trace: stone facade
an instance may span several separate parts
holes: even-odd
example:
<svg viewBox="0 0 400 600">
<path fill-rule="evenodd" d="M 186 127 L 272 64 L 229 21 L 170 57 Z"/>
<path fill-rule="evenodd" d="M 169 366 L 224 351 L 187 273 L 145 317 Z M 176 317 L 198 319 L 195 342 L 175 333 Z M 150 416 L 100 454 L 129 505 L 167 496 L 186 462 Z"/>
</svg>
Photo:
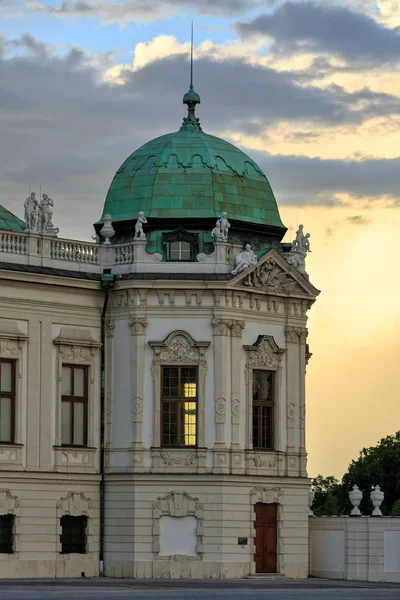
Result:
<svg viewBox="0 0 400 600">
<path fill-rule="evenodd" d="M 242 577 L 255 572 L 255 503 L 278 504 L 277 572 L 293 577 L 308 576 L 308 488 L 305 441 L 305 373 L 307 357 L 307 312 L 319 292 L 273 249 L 253 267 L 233 277 L 218 278 L 214 273 L 232 271 L 238 247 L 227 244 L 205 263 L 166 265 L 174 275 L 158 277 L 153 267 L 140 280 L 134 275 L 139 263 L 125 264 L 115 269 L 124 276 L 113 283 L 105 321 L 105 536 L 104 573 L 109 576 L 217 578 Z M 16 384 L 15 443 L 0 445 L 0 488 L 6 500 L 3 507 L 14 514 L 14 554 L 0 554 L 0 577 L 61 577 L 99 574 L 100 389 L 101 317 L 105 295 L 100 283 L 101 257 L 119 249 L 91 246 L 82 256 L 93 265 L 85 271 L 86 264 L 65 240 L 30 237 L 26 245 L 26 253 L 18 257 L 12 244 L 2 254 L 1 279 L 0 357 L 14 359 L 17 366 Z M 167 448 L 161 444 L 160 417 L 160 370 L 167 365 L 196 367 L 198 374 L 197 447 Z M 61 422 L 62 369 L 64 364 L 88 368 L 87 442 L 80 447 L 63 444 Z M 254 369 L 275 373 L 274 441 L 272 450 L 252 449 L 252 374 Z M 60 544 L 60 521 L 64 514 L 87 517 L 86 554 L 62 554 Z M 43 248 L 57 244 L 57 258 L 37 258 L 36 240 Z M 144 246 L 138 259 L 148 262 Z M 177 530 L 172 540 L 171 527 Z"/>
</svg>

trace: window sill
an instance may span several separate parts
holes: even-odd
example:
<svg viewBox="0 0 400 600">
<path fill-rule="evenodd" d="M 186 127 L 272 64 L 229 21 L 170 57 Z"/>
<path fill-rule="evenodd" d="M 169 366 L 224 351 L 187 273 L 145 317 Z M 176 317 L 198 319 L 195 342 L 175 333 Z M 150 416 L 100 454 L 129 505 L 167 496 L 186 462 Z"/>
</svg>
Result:
<svg viewBox="0 0 400 600">
<path fill-rule="evenodd" d="M 19 444 L 8 442 L 0 442 L 0 463 L 2 468 L 7 468 L 7 465 L 14 469 L 17 465 L 22 468 L 22 452 L 23 444 Z"/>
</svg>

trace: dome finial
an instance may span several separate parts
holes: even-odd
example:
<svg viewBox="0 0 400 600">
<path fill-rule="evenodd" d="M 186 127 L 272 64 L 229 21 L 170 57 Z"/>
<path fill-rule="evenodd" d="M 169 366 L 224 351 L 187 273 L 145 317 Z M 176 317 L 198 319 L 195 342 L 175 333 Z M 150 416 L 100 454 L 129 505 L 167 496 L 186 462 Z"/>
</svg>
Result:
<svg viewBox="0 0 400 600">
<path fill-rule="evenodd" d="M 192 21 L 191 36 L 191 49 L 190 72 L 190 87 L 188 92 L 184 95 L 183 99 L 183 103 L 188 106 L 188 116 L 184 120 L 181 129 L 191 129 L 195 131 L 202 131 L 199 120 L 195 115 L 195 111 L 196 105 L 201 103 L 199 94 L 196 93 L 193 86 L 193 54 L 194 44 L 193 25 Z"/>
</svg>

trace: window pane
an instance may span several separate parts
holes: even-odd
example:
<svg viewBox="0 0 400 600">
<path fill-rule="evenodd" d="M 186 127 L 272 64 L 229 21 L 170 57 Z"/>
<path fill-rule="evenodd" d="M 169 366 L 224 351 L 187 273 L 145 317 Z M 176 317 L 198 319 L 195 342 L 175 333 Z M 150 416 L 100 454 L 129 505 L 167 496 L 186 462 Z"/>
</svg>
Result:
<svg viewBox="0 0 400 600">
<path fill-rule="evenodd" d="M 72 415 L 72 403 L 67 401 L 62 402 L 61 427 L 61 439 L 63 445 L 71 445 L 72 443 L 71 433 Z"/>
<path fill-rule="evenodd" d="M 162 441 L 162 445 L 168 446 L 171 445 L 173 446 L 178 444 L 178 438 L 177 431 L 178 433 L 177 408 L 177 402 L 164 401 L 162 409 L 163 411 L 163 422 Z"/>
<path fill-rule="evenodd" d="M 193 368 L 181 368 L 181 388 L 184 398 L 196 398 L 197 394 L 197 369 L 192 367 Z"/>
<path fill-rule="evenodd" d="M 11 429 L 12 419 L 12 398 L 0 398 L 0 441 L 5 442 L 12 442 L 12 433 Z"/>
<path fill-rule="evenodd" d="M 74 402 L 74 437 L 73 441 L 74 445 L 85 445 L 85 426 L 84 411 L 85 407 L 84 403 L 80 402 Z"/>
<path fill-rule="evenodd" d="M 184 446 L 196 446 L 196 430 L 197 410 L 197 406 L 196 402 L 183 402 L 184 412 L 183 418 L 184 430 Z"/>
<path fill-rule="evenodd" d="M 71 382 L 72 378 L 71 375 L 72 371 L 71 367 L 66 366 L 62 366 L 62 395 L 72 395 Z"/>
<path fill-rule="evenodd" d="M 83 397 L 85 396 L 85 369 L 81 368 L 74 368 L 74 387 L 73 394 L 74 396 Z"/>
<path fill-rule="evenodd" d="M 13 366 L 11 362 L 1 362 L 1 377 L 0 381 L 1 383 L 1 387 L 0 391 L 5 392 L 12 392 L 12 368 Z"/>
<path fill-rule="evenodd" d="M 178 372 L 179 372 L 178 368 L 172 368 L 163 368 L 163 391 L 162 393 L 163 397 L 167 397 L 174 398 L 178 397 Z"/>
<path fill-rule="evenodd" d="M 253 401 L 260 402 L 270 402 L 273 400 L 272 395 L 272 381 L 273 373 L 266 371 L 253 371 Z"/>
<path fill-rule="evenodd" d="M 171 242 L 170 245 L 170 250 L 169 254 L 170 256 L 170 260 L 180 260 L 180 242 L 176 242 Z"/>
<path fill-rule="evenodd" d="M 189 242 L 181 242 L 181 255 L 180 259 L 183 261 L 190 261 L 191 257 L 191 246 Z"/>
</svg>

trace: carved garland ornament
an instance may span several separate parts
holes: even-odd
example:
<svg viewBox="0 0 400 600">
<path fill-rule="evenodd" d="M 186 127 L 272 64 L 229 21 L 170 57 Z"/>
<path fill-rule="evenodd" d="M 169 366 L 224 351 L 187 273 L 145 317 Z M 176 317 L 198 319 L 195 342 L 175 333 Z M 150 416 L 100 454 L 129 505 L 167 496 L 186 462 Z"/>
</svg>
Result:
<svg viewBox="0 0 400 600">
<path fill-rule="evenodd" d="M 70 491 L 65 497 L 61 497 L 57 504 L 57 508 L 58 516 L 69 515 L 73 516 L 90 515 L 93 508 L 93 504 L 90 498 L 86 497 L 83 492 L 74 491 Z"/>
<path fill-rule="evenodd" d="M 283 494 L 283 490 L 277 487 L 271 488 L 265 488 L 257 487 L 252 489 L 250 493 L 251 497 L 252 504 L 255 504 L 259 502 L 267 504 L 278 503 L 282 503 Z"/>
<path fill-rule="evenodd" d="M 9 489 L 0 489 L 0 514 L 16 514 L 16 509 L 20 507 L 20 502 L 17 496 L 12 495 Z"/>
<path fill-rule="evenodd" d="M 272 336 L 259 336 L 255 344 L 249 346 L 247 345 L 243 347 L 248 353 L 248 363 L 249 367 L 262 367 L 274 370 L 278 370 L 282 355 L 286 351 L 279 348 L 275 342 Z"/>
</svg>

